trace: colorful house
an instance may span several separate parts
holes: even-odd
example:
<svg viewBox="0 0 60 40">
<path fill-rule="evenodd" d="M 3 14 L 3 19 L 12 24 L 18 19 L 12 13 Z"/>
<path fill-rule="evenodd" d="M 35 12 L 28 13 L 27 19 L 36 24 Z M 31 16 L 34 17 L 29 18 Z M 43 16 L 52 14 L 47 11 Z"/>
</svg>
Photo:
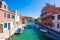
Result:
<svg viewBox="0 0 60 40">
<path fill-rule="evenodd" d="M 12 11 L 11 13 L 8 9 L 8 5 L 3 1 L 0 1 L 0 33 L 2 33 L 9 29 L 10 28 L 14 27 L 12 16 Z"/>
<path fill-rule="evenodd" d="M 26 24 L 27 22 L 27 16 L 21 16 L 22 18 L 22 24 Z"/>
<path fill-rule="evenodd" d="M 50 15 L 52 16 L 52 29 L 58 32 L 60 32 L 60 7 L 57 7 L 54 14 Z"/>
<path fill-rule="evenodd" d="M 20 22 L 22 25 L 22 16 L 20 14 Z"/>
<path fill-rule="evenodd" d="M 13 10 L 10 11 L 13 12 L 14 17 L 12 18 L 14 18 L 14 22 L 15 26 L 16 26 L 21 24 L 20 17 L 20 16 L 18 12 L 19 11 Z"/>
<path fill-rule="evenodd" d="M 51 13 L 52 15 L 55 9 L 55 6 L 53 5 L 49 5 L 51 4 L 46 3 L 46 6 L 42 9 L 41 13 L 43 14 L 41 14 L 42 20 L 42 24 L 46 26 L 46 27 L 51 29 L 52 28 L 52 24 Z"/>
<path fill-rule="evenodd" d="M 42 19 L 42 24 L 46 26 L 47 28 L 52 29 L 58 32 L 60 32 L 60 7 L 57 7 L 53 5 L 47 4 L 47 6 L 42 9 L 42 15 L 41 13 Z"/>
<path fill-rule="evenodd" d="M 27 21 L 34 21 L 34 18 L 31 17 L 27 17 Z"/>
</svg>

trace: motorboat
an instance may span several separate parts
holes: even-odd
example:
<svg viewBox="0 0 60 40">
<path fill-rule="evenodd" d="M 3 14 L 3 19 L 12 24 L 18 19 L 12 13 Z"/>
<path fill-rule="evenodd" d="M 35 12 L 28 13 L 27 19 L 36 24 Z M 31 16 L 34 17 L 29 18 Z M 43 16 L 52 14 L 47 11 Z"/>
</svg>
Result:
<svg viewBox="0 0 60 40">
<path fill-rule="evenodd" d="M 21 33 L 24 31 L 24 28 L 17 28 L 17 30 L 15 32 L 16 34 Z"/>
<path fill-rule="evenodd" d="M 39 30 L 45 33 L 49 32 L 45 29 L 41 29 Z"/>
</svg>

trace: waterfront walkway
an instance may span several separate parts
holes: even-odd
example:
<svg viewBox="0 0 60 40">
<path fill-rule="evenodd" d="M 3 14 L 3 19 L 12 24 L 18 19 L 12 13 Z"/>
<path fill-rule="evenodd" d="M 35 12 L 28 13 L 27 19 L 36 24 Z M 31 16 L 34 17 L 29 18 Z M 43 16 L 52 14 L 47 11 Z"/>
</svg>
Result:
<svg viewBox="0 0 60 40">
<path fill-rule="evenodd" d="M 52 40 L 52 39 L 48 37 L 43 33 L 42 32 L 37 30 L 33 24 L 34 23 L 29 22 L 27 28 L 25 28 L 24 32 L 21 34 L 15 34 L 12 38 L 11 40 Z M 32 25 L 31 26 L 31 24 L 32 24 Z"/>
<path fill-rule="evenodd" d="M 4 32 L 0 34 L 0 40 L 4 40 L 9 38 L 9 30 L 5 30 Z M 21 27 L 23 25 L 20 25 L 16 26 L 10 29 L 10 35 L 13 35 L 18 27 Z"/>
</svg>

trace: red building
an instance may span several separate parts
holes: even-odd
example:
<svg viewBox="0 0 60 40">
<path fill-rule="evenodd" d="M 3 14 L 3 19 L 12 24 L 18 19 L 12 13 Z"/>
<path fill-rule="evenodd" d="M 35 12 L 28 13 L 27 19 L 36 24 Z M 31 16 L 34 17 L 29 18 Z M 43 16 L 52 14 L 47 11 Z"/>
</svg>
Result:
<svg viewBox="0 0 60 40">
<path fill-rule="evenodd" d="M 41 17 L 42 15 L 42 24 L 46 26 L 48 27 L 46 28 L 52 28 L 52 23 L 51 14 L 53 14 L 55 9 L 57 8 L 53 5 L 49 5 L 51 4 L 46 3 L 46 6 L 42 9 L 41 14 L 42 12 Z"/>
</svg>

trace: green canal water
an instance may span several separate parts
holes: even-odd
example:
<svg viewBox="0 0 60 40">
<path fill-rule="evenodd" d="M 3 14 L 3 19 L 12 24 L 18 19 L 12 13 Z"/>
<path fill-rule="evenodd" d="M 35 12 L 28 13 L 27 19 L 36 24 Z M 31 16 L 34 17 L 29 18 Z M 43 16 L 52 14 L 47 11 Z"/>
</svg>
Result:
<svg viewBox="0 0 60 40">
<path fill-rule="evenodd" d="M 15 34 L 12 38 L 11 40 L 51 40 L 51 39 L 42 33 L 43 32 L 37 33 L 37 31 L 35 31 L 35 29 L 29 27 L 29 28 L 24 29 L 24 32 L 21 34 Z M 33 24 L 31 23 L 29 22 L 28 25 L 32 24 L 31 25 Z"/>
</svg>

